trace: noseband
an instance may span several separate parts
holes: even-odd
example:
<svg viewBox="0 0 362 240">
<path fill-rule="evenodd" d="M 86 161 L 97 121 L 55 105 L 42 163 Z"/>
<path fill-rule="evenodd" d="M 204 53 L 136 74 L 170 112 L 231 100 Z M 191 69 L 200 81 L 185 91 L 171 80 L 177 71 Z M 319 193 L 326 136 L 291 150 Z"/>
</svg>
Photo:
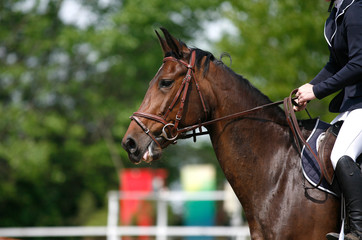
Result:
<svg viewBox="0 0 362 240">
<path fill-rule="evenodd" d="M 182 119 L 184 107 L 188 94 L 191 80 L 193 79 L 201 102 L 206 119 L 207 115 L 207 111 L 204 100 L 198 82 L 194 76 L 195 70 L 196 53 L 195 50 L 192 50 L 190 59 L 188 63 L 174 57 L 170 56 L 163 59 L 163 63 L 170 61 L 176 62 L 187 68 L 187 72 L 173 100 L 168 108 L 166 112 L 163 116 L 148 113 L 140 112 L 135 112 L 130 118 L 135 121 L 150 138 L 161 148 L 161 145 L 147 127 L 140 119 L 140 117 L 152 120 L 160 123 L 164 125 L 162 129 L 161 136 L 168 141 L 174 142 L 178 137 L 180 133 L 185 132 L 177 128 L 179 124 Z M 175 120 L 168 121 L 166 120 L 169 114 L 174 108 L 180 98 L 180 105 L 176 115 Z"/>
</svg>

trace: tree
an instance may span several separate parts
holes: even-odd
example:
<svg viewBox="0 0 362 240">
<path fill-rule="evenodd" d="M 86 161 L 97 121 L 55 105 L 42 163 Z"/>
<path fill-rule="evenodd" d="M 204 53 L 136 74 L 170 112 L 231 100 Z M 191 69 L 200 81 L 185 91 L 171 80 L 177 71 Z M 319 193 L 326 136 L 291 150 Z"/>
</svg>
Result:
<svg viewBox="0 0 362 240">
<path fill-rule="evenodd" d="M 61 20 L 60 13 L 68 1 L 51 1 L 3 0 L 0 10 L 0 103 L 0 206 L 0 226 L 68 225 L 85 224 L 94 212 L 104 207 L 106 191 L 118 188 L 118 170 L 124 167 L 136 167 L 129 162 L 126 153 L 121 149 L 120 141 L 130 121 L 128 117 L 139 105 L 150 81 L 161 64 L 163 55 L 153 30 L 162 26 L 191 46 L 197 46 L 199 39 L 205 39 L 203 27 L 210 26 L 222 19 L 228 19 L 234 24 L 233 35 L 225 35 L 218 41 L 207 41 L 211 52 L 229 52 L 233 60 L 232 68 L 243 75 L 274 100 L 282 99 L 293 89 L 312 78 L 327 60 L 327 49 L 322 36 L 324 13 L 326 7 L 323 1 L 312 3 L 307 1 L 277 0 L 268 1 L 258 0 L 241 1 L 201 0 L 170 1 L 154 0 L 95 1 L 77 0 L 71 1 L 87 12 L 91 20 L 82 26 Z M 176 176 L 180 162 L 200 162 L 209 159 L 216 163 L 210 145 L 185 146 L 203 157 L 185 160 L 179 151 L 184 151 L 183 146 L 171 148 L 165 153 L 165 159 L 146 167 L 166 167 Z M 14 210 L 22 209 L 14 215 Z M 326 105 L 322 102 L 318 108 Z"/>
<path fill-rule="evenodd" d="M 222 12 L 224 17 L 230 19 L 240 33 L 226 36 L 216 44 L 217 51 L 225 51 L 231 54 L 233 62 L 233 69 L 246 77 L 273 100 L 283 99 L 294 89 L 309 81 L 318 73 L 328 60 L 329 53 L 323 34 L 324 21 L 328 16 L 328 4 L 323 1 L 310 2 L 310 1 L 277 0 L 265 1 L 259 0 L 255 1 L 232 1 L 223 3 Z M 327 104 L 330 98 L 320 102 L 316 100 L 310 104 L 314 116 L 320 115 L 325 122 L 331 120 L 332 115 L 328 113 Z"/>
<path fill-rule="evenodd" d="M 0 172 L 0 204 L 7 207 L 0 208 L 0 226 L 80 225 L 86 222 L 92 213 L 105 205 L 105 197 L 108 189 L 118 189 L 118 170 L 122 167 L 132 165 L 126 160 L 126 153 L 121 150 L 120 140 L 129 122 L 128 117 L 138 104 L 162 59 L 162 54 L 153 30 L 160 26 L 164 26 L 178 33 L 179 37 L 185 40 L 191 39 L 193 32 L 200 29 L 200 13 L 216 7 L 219 1 L 186 1 L 182 3 L 165 2 L 160 0 L 144 1 L 117 1 L 101 4 L 97 1 L 73 1 L 84 10 L 88 11 L 93 20 L 83 26 L 65 22 L 58 16 L 67 1 L 14 1 L 4 0 L 0 12 L 0 19 L 3 26 L 0 30 L 0 115 Z M 21 210 L 14 214 L 14 209 Z"/>
</svg>

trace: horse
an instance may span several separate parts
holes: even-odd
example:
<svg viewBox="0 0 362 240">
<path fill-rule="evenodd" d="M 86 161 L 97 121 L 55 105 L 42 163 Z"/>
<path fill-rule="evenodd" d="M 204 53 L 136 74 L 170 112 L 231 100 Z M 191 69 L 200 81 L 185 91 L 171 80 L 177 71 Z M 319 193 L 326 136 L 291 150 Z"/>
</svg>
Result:
<svg viewBox="0 0 362 240">
<path fill-rule="evenodd" d="M 131 116 L 131 123 L 122 140 L 122 146 L 128 153 L 129 158 L 133 163 L 149 162 L 159 159 L 164 148 L 185 136 L 185 132 L 204 126 L 208 133 L 219 164 L 243 207 L 249 227 L 251 239 L 256 240 L 291 240 L 316 240 L 325 239 L 325 235 L 330 232 L 337 232 L 340 227 L 340 202 L 338 198 L 330 194 L 311 187 L 305 180 L 302 172 L 298 150 L 283 110 L 242 76 L 237 74 L 209 52 L 196 48 L 189 48 L 185 43 L 171 35 L 166 29 L 162 28 L 163 37 L 156 29 L 156 33 L 164 55 L 163 63 L 152 80 L 138 111 Z M 299 120 L 303 135 L 308 136 L 312 129 L 306 125 L 306 120 Z M 245 114 L 227 118 L 238 112 L 244 112 Z M 254 112 L 254 109 L 265 105 L 269 106 Z"/>
</svg>

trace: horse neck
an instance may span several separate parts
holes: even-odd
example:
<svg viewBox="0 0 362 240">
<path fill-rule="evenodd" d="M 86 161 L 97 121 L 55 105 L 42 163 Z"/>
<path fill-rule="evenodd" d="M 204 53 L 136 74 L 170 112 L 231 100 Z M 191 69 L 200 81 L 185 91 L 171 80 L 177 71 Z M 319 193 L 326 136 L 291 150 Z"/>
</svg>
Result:
<svg viewBox="0 0 362 240">
<path fill-rule="evenodd" d="M 210 135 L 211 141 L 220 164 L 228 180 L 244 206 L 245 204 L 250 203 L 249 199 L 242 198 L 253 198 L 252 192 L 257 195 L 264 193 L 249 188 L 255 186 L 253 182 L 257 176 L 259 182 L 269 182 L 271 178 L 277 182 L 288 174 L 287 171 L 291 169 L 287 160 L 297 156 L 296 151 L 292 150 L 293 146 L 292 141 L 283 111 L 277 106 L 272 106 L 238 119 L 222 121 L 208 128 Z M 247 110 L 270 102 L 271 101 L 255 88 L 246 80 L 226 70 L 220 69 L 218 73 L 212 75 L 221 77 L 217 79 L 209 79 L 212 81 L 214 101 L 213 105 L 213 117 L 216 118 Z M 275 166 L 279 167 L 273 171 L 267 171 Z"/>
<path fill-rule="evenodd" d="M 270 103 L 271 103 L 270 99 L 262 93 L 247 80 L 241 76 L 236 74 L 231 70 L 224 66 L 214 66 L 216 73 L 214 72 L 208 80 L 213 92 L 210 95 L 214 98 L 209 100 L 212 110 L 212 118 L 218 118 L 235 113 L 244 111 Z M 277 106 L 262 109 L 258 112 L 245 117 L 255 117 L 282 125 L 287 125 L 284 112 Z M 218 78 L 212 77 L 214 76 L 218 76 Z"/>
<path fill-rule="evenodd" d="M 219 162 L 229 183 L 242 204 L 250 229 L 252 239 L 321 239 L 325 234 L 327 228 L 332 229 L 336 228 L 337 210 L 338 202 L 327 197 L 325 193 L 317 190 L 307 191 L 302 186 L 303 179 L 298 152 L 293 144 L 293 139 L 283 113 L 279 107 L 272 107 L 238 119 L 221 122 L 208 127 L 212 143 Z M 218 76 L 218 79 L 208 79 L 212 88 L 210 95 L 214 101 L 210 106 L 213 111 L 211 116 L 218 117 L 241 111 L 269 102 L 265 97 L 258 95 L 262 94 L 254 88 L 249 88 L 248 83 L 231 74 L 218 72 L 212 76 Z M 325 217 L 331 214 L 335 214 L 325 225 L 326 229 L 321 228 L 319 224 L 314 228 L 310 224 L 310 219 L 320 216 L 321 222 L 325 221 Z M 295 230 L 297 225 L 305 232 L 311 232 L 305 237 L 301 237 L 301 232 L 290 231 L 290 229 Z M 301 215 L 305 218 L 295 218 Z M 314 203 L 313 199 L 317 199 Z"/>
</svg>

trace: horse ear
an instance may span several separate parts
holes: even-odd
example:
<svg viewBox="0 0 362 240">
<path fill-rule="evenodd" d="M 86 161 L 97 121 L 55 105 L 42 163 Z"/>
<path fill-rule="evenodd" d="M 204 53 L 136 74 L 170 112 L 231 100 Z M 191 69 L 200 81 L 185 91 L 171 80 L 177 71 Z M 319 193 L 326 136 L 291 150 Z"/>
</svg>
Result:
<svg viewBox="0 0 362 240">
<path fill-rule="evenodd" d="M 165 37 L 165 40 L 167 44 L 168 48 L 167 49 L 172 52 L 177 56 L 175 57 L 180 59 L 184 57 L 184 54 L 189 53 L 190 51 L 188 47 L 182 42 L 173 37 L 165 28 L 160 28 L 162 31 Z M 162 42 L 161 45 L 162 47 Z M 163 48 L 164 50 L 164 47 Z"/>
<path fill-rule="evenodd" d="M 157 34 L 158 39 L 163 51 L 164 55 L 168 52 L 172 51 L 171 50 L 168 46 L 166 40 L 165 42 L 165 38 L 164 40 L 157 31 L 158 30 L 155 30 L 156 36 Z"/>
</svg>

